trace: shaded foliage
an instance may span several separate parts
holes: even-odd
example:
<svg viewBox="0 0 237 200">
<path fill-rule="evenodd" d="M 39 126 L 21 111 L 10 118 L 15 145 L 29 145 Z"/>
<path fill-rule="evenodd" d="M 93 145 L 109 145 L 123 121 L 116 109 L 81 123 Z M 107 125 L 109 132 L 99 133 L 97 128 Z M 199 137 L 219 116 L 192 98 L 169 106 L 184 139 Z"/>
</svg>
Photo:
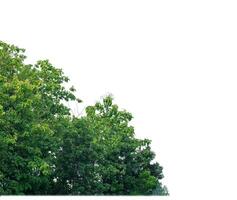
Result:
<svg viewBox="0 0 237 200">
<path fill-rule="evenodd" d="M 132 115 L 126 111 L 122 111 L 114 104 L 111 96 L 106 97 L 100 102 L 86 108 L 86 115 L 82 117 L 71 116 L 69 108 L 64 105 L 63 101 L 81 101 L 74 96 L 75 88 L 66 89 L 63 85 L 69 80 L 60 69 L 55 68 L 48 60 L 39 61 L 34 65 L 28 65 L 24 63 L 25 57 L 24 50 L 0 41 L 0 164 L 0 194 L 4 195 L 13 194 L 37 194 L 41 195 L 54 194 L 95 195 L 168 195 L 167 188 L 163 187 L 160 181 L 163 177 L 162 168 L 157 162 L 153 162 L 155 155 L 150 146 L 151 141 L 147 139 L 135 139 L 134 128 L 128 124 L 132 120 Z"/>
</svg>

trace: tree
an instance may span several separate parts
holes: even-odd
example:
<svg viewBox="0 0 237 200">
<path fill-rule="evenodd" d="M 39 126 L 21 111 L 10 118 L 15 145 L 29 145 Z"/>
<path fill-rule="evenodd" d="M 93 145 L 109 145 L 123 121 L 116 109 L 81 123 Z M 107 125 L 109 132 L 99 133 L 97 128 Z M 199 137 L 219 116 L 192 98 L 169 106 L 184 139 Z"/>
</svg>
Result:
<svg viewBox="0 0 237 200">
<path fill-rule="evenodd" d="M 76 118 L 73 120 L 74 130 L 69 132 L 74 136 L 67 137 L 63 140 L 64 142 L 62 150 L 57 156 L 59 173 L 56 175 L 59 179 L 58 184 L 66 185 L 67 193 L 80 194 L 91 194 L 114 195 L 118 194 L 123 195 L 146 195 L 153 194 L 153 190 L 159 187 L 159 192 L 163 195 L 168 194 L 160 181 L 163 177 L 162 168 L 157 162 L 152 164 L 155 154 L 151 151 L 150 144 L 151 141 L 147 139 L 142 140 L 134 138 L 134 128 L 128 124 L 132 120 L 132 115 L 125 111 L 120 111 L 117 105 L 113 104 L 111 96 L 107 96 L 102 103 L 97 103 L 93 106 L 86 107 L 86 115 L 80 119 Z M 67 169 L 65 174 L 65 169 Z"/>
<path fill-rule="evenodd" d="M 70 116 L 69 109 L 62 104 L 61 100 L 74 100 L 75 96 L 61 85 L 69 79 L 63 75 L 62 71 L 53 67 L 47 60 L 43 61 L 39 61 L 36 65 L 28 65 L 24 64 L 25 56 L 23 55 L 24 50 L 12 45 L 0 42 L 0 139 L 1 143 L 0 172 L 0 188 L 1 194 L 47 194 L 47 186 L 50 181 L 49 176 L 52 170 L 51 162 L 52 158 L 48 151 L 53 151 L 56 145 L 54 139 L 57 135 L 52 126 L 61 116 Z"/>
<path fill-rule="evenodd" d="M 64 85 L 69 80 L 60 69 L 55 68 L 48 60 L 38 61 L 35 65 L 25 64 L 24 50 L 0 41 L 0 164 L 0 194 L 4 195 L 35 194 L 44 195 L 48 194 L 101 195 L 148 195 L 153 194 L 164 195 L 168 194 L 167 189 L 159 181 L 163 178 L 162 167 L 156 162 L 152 162 L 156 155 L 151 150 L 150 145 L 151 141 L 147 139 L 142 140 L 135 138 L 134 128 L 128 124 L 133 116 L 128 112 L 119 110 L 117 105 L 113 104 L 112 97 L 108 96 L 104 100 L 86 108 L 86 115 L 82 117 L 75 117 L 70 114 L 70 109 L 62 102 L 69 101 L 80 101 L 74 94 L 75 88 L 66 89 Z"/>
</svg>

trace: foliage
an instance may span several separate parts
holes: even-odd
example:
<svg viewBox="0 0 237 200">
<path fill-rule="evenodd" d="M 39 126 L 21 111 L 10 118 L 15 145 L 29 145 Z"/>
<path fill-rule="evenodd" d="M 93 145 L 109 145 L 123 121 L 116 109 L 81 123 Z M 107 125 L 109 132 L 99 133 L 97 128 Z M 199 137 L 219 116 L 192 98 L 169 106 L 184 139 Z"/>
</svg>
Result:
<svg viewBox="0 0 237 200">
<path fill-rule="evenodd" d="M 119 110 L 118 106 L 114 104 L 111 96 L 106 97 L 102 102 L 86 108 L 86 115 L 82 117 L 70 116 L 70 109 L 63 104 L 64 101 L 81 101 L 74 96 L 75 88 L 66 89 L 64 86 L 69 80 L 60 69 L 55 68 L 48 60 L 39 61 L 34 65 L 25 64 L 24 50 L 0 41 L 0 164 L 0 194 L 4 195 L 37 194 L 43 195 L 48 194 L 101 195 L 147 195 L 151 194 L 168 195 L 167 189 L 163 187 L 160 181 L 163 177 L 162 168 L 157 162 L 153 163 L 155 156 L 150 147 L 151 140 L 146 139 L 142 140 L 135 138 L 134 129 L 129 123 L 133 116 L 128 112 Z"/>
</svg>

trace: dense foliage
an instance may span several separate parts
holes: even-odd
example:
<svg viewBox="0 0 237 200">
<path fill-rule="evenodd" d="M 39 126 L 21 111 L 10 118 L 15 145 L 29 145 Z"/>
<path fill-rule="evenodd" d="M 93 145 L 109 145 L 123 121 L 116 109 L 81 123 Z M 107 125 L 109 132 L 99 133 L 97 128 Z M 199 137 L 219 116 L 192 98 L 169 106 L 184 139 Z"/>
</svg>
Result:
<svg viewBox="0 0 237 200">
<path fill-rule="evenodd" d="M 82 117 L 75 117 L 70 114 L 70 109 L 62 102 L 69 101 L 81 101 L 74 96 L 75 88 L 66 89 L 64 86 L 69 80 L 60 69 L 53 67 L 47 60 L 39 61 L 34 65 L 25 64 L 24 50 L 0 41 L 0 194 L 5 195 L 11 194 L 16 195 L 24 194 L 41 195 L 53 194 L 96 195 L 168 195 L 167 189 L 159 182 L 163 177 L 162 168 L 158 163 L 153 161 L 155 156 L 150 147 L 151 140 L 145 139 L 136 139 L 134 135 L 134 128 L 128 124 L 133 116 L 128 112 L 119 110 L 117 105 L 113 104 L 111 96 L 105 97 L 104 100 L 86 108 L 86 115 Z"/>
</svg>

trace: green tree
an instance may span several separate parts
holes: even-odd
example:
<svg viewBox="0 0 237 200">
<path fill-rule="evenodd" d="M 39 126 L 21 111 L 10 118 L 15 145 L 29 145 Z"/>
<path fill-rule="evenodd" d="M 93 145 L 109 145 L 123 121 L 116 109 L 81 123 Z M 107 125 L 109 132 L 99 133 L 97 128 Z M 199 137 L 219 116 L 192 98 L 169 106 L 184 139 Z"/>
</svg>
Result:
<svg viewBox="0 0 237 200">
<path fill-rule="evenodd" d="M 62 104 L 62 100 L 75 100 L 75 96 L 61 85 L 69 79 L 63 75 L 62 71 L 53 67 L 47 60 L 43 61 L 39 61 L 36 65 L 28 65 L 24 64 L 25 57 L 24 50 L 12 45 L 0 42 L 0 145 L 0 164 L 0 190 L 1 194 L 46 194 L 52 167 L 51 163 L 53 158 L 49 153 L 50 151 L 54 152 L 57 145 L 54 138 L 57 137 L 57 133 L 54 131 L 53 126 L 60 116 L 70 116 L 69 109 Z"/>
<path fill-rule="evenodd" d="M 132 115 L 125 111 L 120 111 L 117 105 L 113 104 L 111 96 L 107 96 L 102 102 L 86 108 L 86 116 L 79 119 L 77 118 L 73 119 L 74 128 L 67 134 L 64 140 L 62 151 L 57 155 L 58 159 L 57 169 L 60 171 L 57 174 L 59 188 L 62 188 L 61 184 L 65 186 L 67 193 L 88 195 L 86 194 L 114 195 L 118 194 L 123 195 L 146 195 L 153 194 L 159 187 L 159 194 L 162 195 L 168 194 L 166 190 L 162 185 L 160 181 L 163 177 L 162 168 L 157 162 L 152 163 L 155 156 L 150 147 L 150 140 L 146 139 L 143 140 L 134 138 L 134 128 L 128 124 L 132 120 Z M 69 138 L 68 134 L 72 134 Z"/>
<path fill-rule="evenodd" d="M 25 64 L 24 50 L 0 41 L 0 195 L 7 195 L 32 194 L 44 195 L 48 194 L 101 195 L 168 195 L 167 189 L 159 181 L 163 178 L 162 167 L 154 161 L 155 155 L 150 146 L 151 141 L 147 139 L 139 139 L 135 138 L 134 128 L 129 123 L 133 116 L 128 112 L 119 110 L 117 105 L 113 104 L 112 97 L 108 96 L 104 100 L 86 108 L 86 115 L 82 117 L 75 117 L 70 114 L 70 109 L 62 102 L 69 101 L 81 101 L 74 96 L 75 88 L 66 89 L 64 85 L 69 80 L 60 69 L 55 68 L 48 60 L 38 61 L 35 65 Z"/>
</svg>

